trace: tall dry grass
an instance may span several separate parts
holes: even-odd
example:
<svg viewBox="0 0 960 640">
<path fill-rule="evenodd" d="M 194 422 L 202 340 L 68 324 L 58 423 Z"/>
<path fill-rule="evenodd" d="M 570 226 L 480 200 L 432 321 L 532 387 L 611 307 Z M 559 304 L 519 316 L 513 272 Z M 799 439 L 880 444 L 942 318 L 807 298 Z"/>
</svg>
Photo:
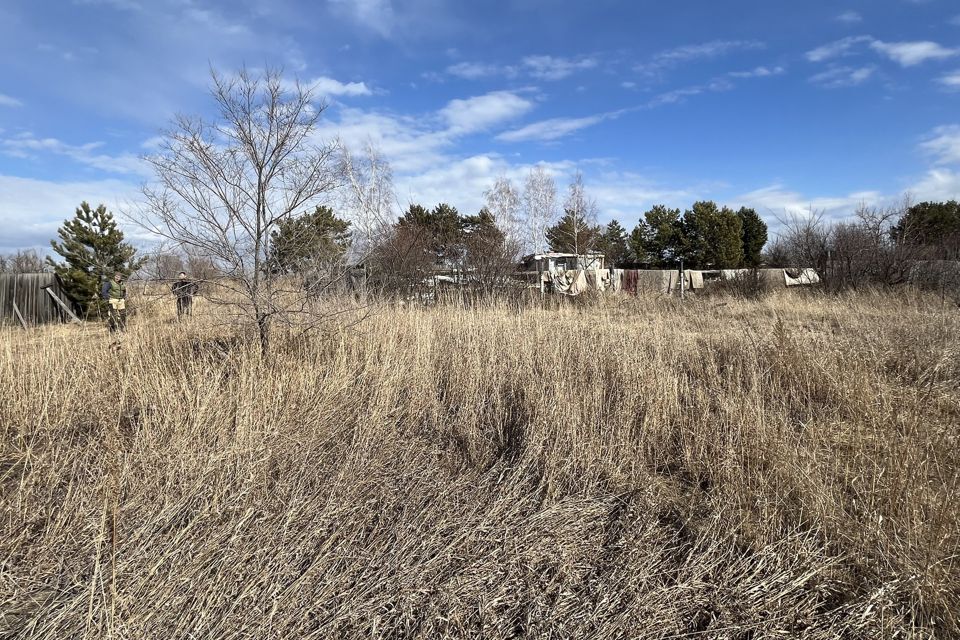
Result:
<svg viewBox="0 0 960 640">
<path fill-rule="evenodd" d="M 595 306 L 385 309 L 355 327 L 297 339 L 277 337 L 271 361 L 207 320 L 210 308 L 184 327 L 163 314 L 135 318 L 119 351 L 99 329 L 72 327 L 0 334 L 2 536 L 0 540 L 0 636 L 12 638 L 332 638 L 340 637 L 817 638 L 959 637 L 960 599 L 958 475 L 960 471 L 960 314 L 922 298 L 867 296 L 838 298 L 785 295 L 760 301 L 618 299 Z"/>
</svg>

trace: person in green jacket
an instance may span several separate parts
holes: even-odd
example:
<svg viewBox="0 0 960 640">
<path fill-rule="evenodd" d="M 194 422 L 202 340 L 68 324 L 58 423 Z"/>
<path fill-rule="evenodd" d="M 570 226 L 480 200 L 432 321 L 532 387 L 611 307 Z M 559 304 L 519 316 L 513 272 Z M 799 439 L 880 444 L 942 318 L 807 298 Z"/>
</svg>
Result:
<svg viewBox="0 0 960 640">
<path fill-rule="evenodd" d="M 108 324 L 111 332 L 122 331 L 126 329 L 126 287 L 121 273 L 117 272 L 112 279 L 104 281 L 101 291 L 101 297 L 105 300 L 109 307 L 108 312 Z"/>
</svg>

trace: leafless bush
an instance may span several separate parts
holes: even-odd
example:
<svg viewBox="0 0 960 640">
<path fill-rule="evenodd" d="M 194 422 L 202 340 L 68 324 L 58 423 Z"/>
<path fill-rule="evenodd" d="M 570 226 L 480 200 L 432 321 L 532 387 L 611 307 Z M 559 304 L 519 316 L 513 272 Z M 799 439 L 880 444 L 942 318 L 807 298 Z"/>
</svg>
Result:
<svg viewBox="0 0 960 640">
<path fill-rule="evenodd" d="M 710 296 L 731 296 L 738 299 L 753 300 L 762 298 L 771 292 L 771 285 L 763 278 L 760 269 L 749 269 L 740 271 L 730 278 L 722 279 L 712 284 L 706 291 Z"/>
</svg>

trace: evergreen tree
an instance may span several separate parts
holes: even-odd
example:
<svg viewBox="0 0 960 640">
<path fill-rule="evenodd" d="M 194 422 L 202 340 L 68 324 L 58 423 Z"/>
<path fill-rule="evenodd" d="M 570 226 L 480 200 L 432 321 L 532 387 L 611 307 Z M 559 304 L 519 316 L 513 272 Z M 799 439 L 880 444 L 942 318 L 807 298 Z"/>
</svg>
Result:
<svg viewBox="0 0 960 640">
<path fill-rule="evenodd" d="M 477 215 L 465 216 L 461 218 L 461 228 L 464 239 L 467 244 L 480 244 L 486 246 L 497 247 L 502 246 L 505 240 L 505 234 L 497 225 L 494 216 L 485 206 Z"/>
<path fill-rule="evenodd" d="M 397 230 L 409 235 L 423 237 L 426 245 L 434 256 L 437 263 L 449 263 L 457 260 L 462 256 L 463 221 L 456 208 L 446 203 L 440 203 L 432 210 L 428 210 L 420 205 L 412 204 L 396 223 Z"/>
<path fill-rule="evenodd" d="M 633 262 L 644 264 L 649 264 L 653 261 L 649 252 L 648 248 L 651 242 L 651 228 L 646 224 L 645 220 L 641 219 L 631 232 L 628 240 L 631 258 Z"/>
<path fill-rule="evenodd" d="M 581 254 L 597 249 L 601 235 L 600 225 L 590 225 L 585 214 L 579 214 L 571 209 L 566 209 L 562 218 L 554 225 L 547 229 L 546 236 L 551 251 L 558 252 Z"/>
<path fill-rule="evenodd" d="M 928 246 L 960 245 L 960 203 L 954 200 L 944 202 L 924 202 L 911 206 L 891 230 L 891 235 L 896 242 L 903 244 L 921 245 Z"/>
<path fill-rule="evenodd" d="M 350 245 L 350 223 L 336 216 L 331 208 L 324 206 L 317 206 L 314 211 L 297 217 L 281 220 L 271 235 L 271 267 L 274 271 L 287 273 L 308 271 L 340 260 Z"/>
<path fill-rule="evenodd" d="M 684 213 L 683 226 L 688 245 L 684 256 L 689 267 L 725 269 L 738 267 L 743 259 L 742 228 L 740 219 L 734 211 L 726 207 L 721 209 L 712 201 L 695 202 L 692 208 Z"/>
<path fill-rule="evenodd" d="M 47 256 L 48 261 L 62 281 L 67 292 L 86 314 L 102 308 L 99 297 L 100 285 L 103 279 L 111 278 L 116 273 L 121 273 L 125 278 L 142 266 L 146 260 L 134 258 L 136 251 L 130 244 L 124 241 L 124 234 L 119 229 L 113 216 L 102 204 L 93 210 L 87 202 L 82 202 L 75 212 L 74 218 L 65 221 L 58 231 L 60 241 L 51 241 L 52 249 L 64 259 L 59 263 Z"/>
<path fill-rule="evenodd" d="M 606 264 L 610 267 L 614 267 L 627 261 L 630 251 L 628 244 L 628 237 L 626 231 L 618 221 L 614 219 L 609 222 L 605 228 L 600 239 L 599 248 L 604 252 L 606 259 Z"/>
<path fill-rule="evenodd" d="M 686 250 L 686 239 L 681 221 L 680 209 L 671 209 L 663 205 L 654 205 L 644 216 L 631 235 L 631 246 L 637 262 L 647 263 L 655 267 L 673 266 L 675 262 Z"/>
<path fill-rule="evenodd" d="M 743 266 L 751 268 L 759 267 L 762 262 L 762 252 L 768 238 L 767 226 L 754 209 L 742 207 L 737 213 L 742 229 L 742 238 Z"/>
</svg>

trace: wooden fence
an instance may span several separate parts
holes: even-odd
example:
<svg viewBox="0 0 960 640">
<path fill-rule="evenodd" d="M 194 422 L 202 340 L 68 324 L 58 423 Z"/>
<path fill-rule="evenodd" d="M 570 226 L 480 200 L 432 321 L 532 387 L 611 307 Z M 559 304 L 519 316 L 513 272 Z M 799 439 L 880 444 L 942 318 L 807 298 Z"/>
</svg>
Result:
<svg viewBox="0 0 960 640">
<path fill-rule="evenodd" d="M 27 274 L 0 274 L 0 322 L 33 326 L 50 323 L 70 321 L 71 317 L 53 297 L 59 298 L 73 313 L 77 313 L 76 304 L 71 301 L 58 277 L 52 273 L 29 273 Z"/>
</svg>

